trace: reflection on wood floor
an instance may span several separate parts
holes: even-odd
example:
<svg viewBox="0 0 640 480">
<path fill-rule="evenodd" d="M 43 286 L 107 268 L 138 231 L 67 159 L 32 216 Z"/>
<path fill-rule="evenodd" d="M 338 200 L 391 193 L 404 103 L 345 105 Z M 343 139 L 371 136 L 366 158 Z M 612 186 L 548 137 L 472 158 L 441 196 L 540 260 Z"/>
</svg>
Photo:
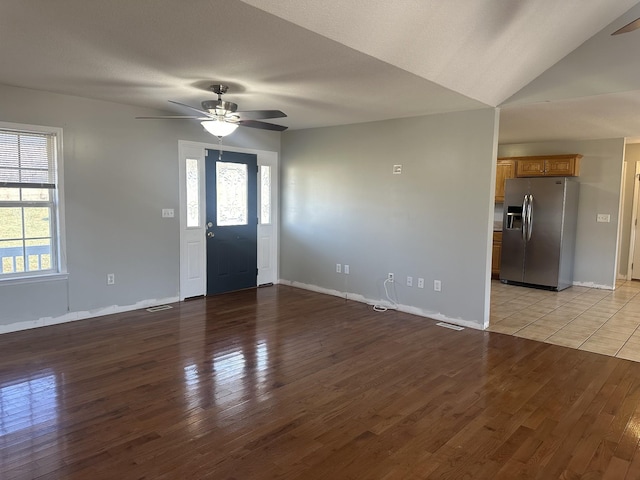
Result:
<svg viewBox="0 0 640 480">
<path fill-rule="evenodd" d="M 640 363 L 511 336 L 474 330 L 455 331 L 435 326 L 435 321 L 396 312 L 377 313 L 365 305 L 282 285 L 175 304 L 173 309 L 153 313 L 138 311 L 0 336 L 0 478 L 7 479 L 294 479 L 409 479 L 640 478 Z"/>
</svg>

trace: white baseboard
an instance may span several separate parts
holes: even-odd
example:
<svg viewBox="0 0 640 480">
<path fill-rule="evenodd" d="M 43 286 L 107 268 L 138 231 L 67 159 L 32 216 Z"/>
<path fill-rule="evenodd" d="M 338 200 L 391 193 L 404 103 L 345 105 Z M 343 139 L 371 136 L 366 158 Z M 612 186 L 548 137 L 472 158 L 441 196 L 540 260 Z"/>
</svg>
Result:
<svg viewBox="0 0 640 480">
<path fill-rule="evenodd" d="M 315 285 L 281 279 L 277 283 L 284 285 L 338 297 L 363 303 L 371 306 L 376 305 L 381 305 L 390 308 L 396 308 L 390 302 L 382 300 L 379 301 L 367 298 L 359 294 L 339 291 L 322 287 Z M 439 321 L 479 330 L 487 329 L 488 325 L 482 326 L 476 322 L 457 318 L 451 318 L 436 312 L 425 310 L 417 307 L 399 304 L 397 310 L 403 312 L 427 318 L 435 321 Z"/>
<path fill-rule="evenodd" d="M 103 316 L 117 313 L 121 313 L 180 301 L 178 297 L 168 297 L 161 299 L 151 299 L 140 301 L 135 304 L 122 306 L 114 305 L 90 311 L 70 312 L 58 317 L 44 317 L 37 320 L 18 322 L 4 325 L 0 325 L 0 334 L 14 332 L 29 329 L 70 322 Z"/>
<path fill-rule="evenodd" d="M 573 284 L 574 286 L 578 286 L 590 288 L 609 290 L 614 290 L 615 287 L 610 285 L 603 285 L 597 284 L 593 282 L 580 282 L 574 281 Z"/>
</svg>

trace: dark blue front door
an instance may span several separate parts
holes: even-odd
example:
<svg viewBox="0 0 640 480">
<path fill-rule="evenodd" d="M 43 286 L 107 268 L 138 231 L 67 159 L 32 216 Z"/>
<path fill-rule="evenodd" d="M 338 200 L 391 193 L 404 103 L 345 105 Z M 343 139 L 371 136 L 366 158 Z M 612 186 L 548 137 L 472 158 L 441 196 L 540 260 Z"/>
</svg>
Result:
<svg viewBox="0 0 640 480">
<path fill-rule="evenodd" d="M 232 152 L 223 152 L 220 160 L 218 150 L 207 150 L 205 166 L 206 170 L 207 228 L 207 295 L 223 293 L 257 286 L 257 155 Z"/>
</svg>

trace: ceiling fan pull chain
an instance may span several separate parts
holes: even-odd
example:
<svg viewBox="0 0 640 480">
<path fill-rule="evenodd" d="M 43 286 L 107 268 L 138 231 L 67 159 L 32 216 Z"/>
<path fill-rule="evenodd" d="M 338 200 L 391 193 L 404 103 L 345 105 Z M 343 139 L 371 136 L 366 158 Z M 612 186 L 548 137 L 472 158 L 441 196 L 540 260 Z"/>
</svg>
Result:
<svg viewBox="0 0 640 480">
<path fill-rule="evenodd" d="M 218 137 L 219 141 L 219 156 L 218 161 L 221 162 L 222 160 L 222 143 L 223 137 L 221 136 Z"/>
</svg>

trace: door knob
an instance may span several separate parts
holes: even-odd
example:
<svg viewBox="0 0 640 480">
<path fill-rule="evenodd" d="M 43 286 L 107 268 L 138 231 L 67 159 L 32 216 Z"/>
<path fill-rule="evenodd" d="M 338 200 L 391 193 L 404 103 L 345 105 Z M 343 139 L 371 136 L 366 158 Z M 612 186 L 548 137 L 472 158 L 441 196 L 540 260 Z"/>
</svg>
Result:
<svg viewBox="0 0 640 480">
<path fill-rule="evenodd" d="M 211 232 L 207 232 L 207 236 L 208 238 L 212 238 L 216 235 L 214 233 L 210 231 Z"/>
</svg>

